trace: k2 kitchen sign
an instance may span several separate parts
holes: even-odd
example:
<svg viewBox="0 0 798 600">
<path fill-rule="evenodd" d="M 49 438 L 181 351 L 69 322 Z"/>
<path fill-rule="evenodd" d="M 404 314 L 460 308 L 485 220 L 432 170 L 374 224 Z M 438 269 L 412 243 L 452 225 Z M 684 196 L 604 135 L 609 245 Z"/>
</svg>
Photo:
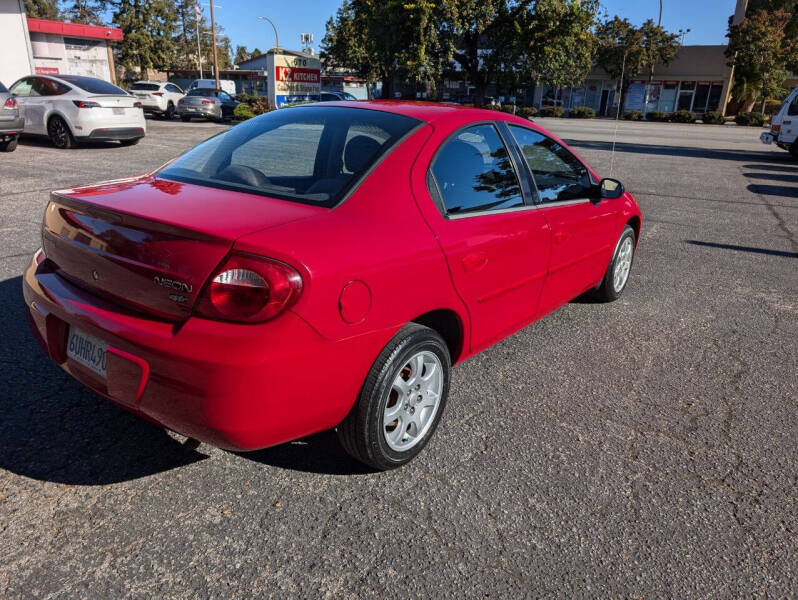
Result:
<svg viewBox="0 0 798 600">
<path fill-rule="evenodd" d="M 321 65 L 319 60 L 301 53 L 291 54 L 278 54 L 270 53 L 267 57 L 267 83 L 270 102 L 277 107 L 300 102 L 320 100 L 321 84 Z"/>
</svg>

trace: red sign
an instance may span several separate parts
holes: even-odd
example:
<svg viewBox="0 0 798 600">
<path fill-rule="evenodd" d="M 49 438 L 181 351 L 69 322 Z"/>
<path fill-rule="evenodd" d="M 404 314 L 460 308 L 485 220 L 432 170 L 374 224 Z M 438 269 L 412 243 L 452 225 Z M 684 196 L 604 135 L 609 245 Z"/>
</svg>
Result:
<svg viewBox="0 0 798 600">
<path fill-rule="evenodd" d="M 281 66 L 276 66 L 276 81 L 285 81 L 297 83 L 320 83 L 320 70 L 316 69 L 300 68 L 296 68 Z"/>
<path fill-rule="evenodd" d="M 55 75 L 59 74 L 59 69 L 56 67 L 45 67 L 35 66 L 35 74 L 48 75 Z"/>
</svg>

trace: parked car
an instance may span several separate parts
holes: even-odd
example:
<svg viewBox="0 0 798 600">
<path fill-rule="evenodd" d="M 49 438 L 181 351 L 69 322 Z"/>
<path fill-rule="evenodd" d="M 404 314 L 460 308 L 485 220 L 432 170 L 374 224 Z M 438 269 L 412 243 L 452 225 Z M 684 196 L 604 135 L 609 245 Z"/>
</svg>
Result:
<svg viewBox="0 0 798 600">
<path fill-rule="evenodd" d="M 185 92 L 175 84 L 169 82 L 139 81 L 132 84 L 129 92 L 138 99 L 142 106 L 144 112 L 160 116 L 171 120 L 175 114 L 177 105 L 180 99 L 185 96 Z"/>
<path fill-rule="evenodd" d="M 321 90 L 320 100 L 321 102 L 336 101 L 356 101 L 358 100 L 355 96 L 350 93 L 342 91 L 330 90 Z"/>
<path fill-rule="evenodd" d="M 197 79 L 190 84 L 188 90 L 191 90 L 199 88 L 204 88 L 217 89 L 217 87 L 215 79 Z M 220 79 L 218 88 L 224 91 L 234 98 L 237 94 L 235 83 L 233 80 L 226 80 Z"/>
<path fill-rule="evenodd" d="M 177 113 L 184 122 L 190 121 L 194 116 L 217 121 L 233 118 L 235 109 L 240 103 L 223 90 L 204 88 L 195 88 L 189 90 L 185 96 L 179 100 L 177 107 Z"/>
<path fill-rule="evenodd" d="M 135 98 L 122 89 L 103 80 L 86 76 L 63 75 L 53 76 L 35 75 L 21 78 L 11 86 L 10 90 L 18 102 L 21 115 L 25 120 L 23 133 L 48 137 L 57 148 L 70 148 L 82 141 L 95 141 L 118 140 L 124 145 L 135 145 L 146 133 L 146 125 L 141 106 Z"/>
<path fill-rule="evenodd" d="M 20 116 L 18 108 L 18 101 L 0 81 L 0 152 L 11 152 L 15 150 L 17 145 L 19 136 L 23 130 L 24 126 L 24 119 Z"/>
<path fill-rule="evenodd" d="M 777 112 L 773 114 L 771 121 L 771 128 L 769 132 L 762 133 L 760 137 L 762 143 L 769 145 L 775 143 L 779 147 L 790 152 L 796 158 L 798 158 L 798 87 L 797 85 L 787 97 Z"/>
<path fill-rule="evenodd" d="M 365 102 L 312 104 L 266 113 L 209 139 L 153 174 L 52 193 L 42 224 L 43 249 L 36 252 L 23 277 L 24 300 L 34 335 L 56 363 L 85 385 L 122 406 L 181 434 L 228 449 L 253 450 L 336 427 L 344 448 L 356 458 L 381 470 L 396 467 L 412 459 L 427 444 L 442 416 L 449 392 L 450 368 L 587 291 L 603 302 L 617 299 L 626 289 L 641 224 L 640 209 L 618 180 L 602 179 L 560 139 L 530 122 L 506 113 L 438 104 Z"/>
</svg>

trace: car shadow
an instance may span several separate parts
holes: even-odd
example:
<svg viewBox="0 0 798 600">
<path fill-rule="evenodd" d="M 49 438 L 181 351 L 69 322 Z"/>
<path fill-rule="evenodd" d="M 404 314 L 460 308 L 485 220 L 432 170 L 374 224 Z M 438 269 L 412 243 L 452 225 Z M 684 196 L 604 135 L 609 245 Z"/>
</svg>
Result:
<svg viewBox="0 0 798 600">
<path fill-rule="evenodd" d="M 624 153 L 633 153 L 651 155 L 674 156 L 685 158 L 702 158 L 733 161 L 744 161 L 749 162 L 753 160 L 776 164 L 794 160 L 788 153 L 781 154 L 770 151 L 758 151 L 702 148 L 658 145 L 621 142 L 617 142 L 615 146 L 616 151 Z M 566 143 L 575 148 L 611 151 L 613 147 L 612 141 L 590 141 L 566 139 Z"/>
<path fill-rule="evenodd" d="M 731 244 L 709 242 L 696 240 L 685 240 L 685 243 L 697 246 L 729 250 L 774 256 L 793 258 L 798 258 L 798 252 L 785 251 Z"/>
<path fill-rule="evenodd" d="M 41 136 L 22 135 L 19 140 L 19 145 L 35 147 L 57 149 L 48 138 Z M 120 148 L 124 147 L 119 142 L 111 141 L 81 141 L 68 151 L 85 149 L 108 148 Z"/>
<path fill-rule="evenodd" d="M 133 415 L 92 393 L 73 380 L 47 358 L 30 333 L 26 320 L 20 277 L 0 281 L 0 366 L 3 376 L 3 387 L 0 396 L 0 468 L 31 479 L 74 485 L 102 485 L 121 482 L 156 474 L 203 460 L 206 456 L 182 444 L 164 430 Z"/>
<path fill-rule="evenodd" d="M 792 174 L 785 174 L 773 172 L 750 172 L 744 173 L 745 177 L 750 179 L 771 180 L 769 181 L 788 183 L 798 183 L 798 170 Z"/>
<path fill-rule="evenodd" d="M 241 457 L 270 466 L 296 471 L 333 475 L 353 475 L 374 474 L 376 470 L 357 461 L 348 455 L 340 444 L 334 431 L 329 430 L 292 442 L 252 452 L 236 453 Z"/>
<path fill-rule="evenodd" d="M 768 164 L 749 164 L 743 165 L 743 168 L 752 169 L 759 169 L 779 172 L 790 173 L 798 173 L 798 161 L 792 165 Z"/>
<path fill-rule="evenodd" d="M 784 199 L 793 199 L 798 197 L 798 187 L 793 186 L 781 185 L 755 184 L 751 184 L 746 187 L 753 194 L 765 196 L 775 196 Z"/>
</svg>

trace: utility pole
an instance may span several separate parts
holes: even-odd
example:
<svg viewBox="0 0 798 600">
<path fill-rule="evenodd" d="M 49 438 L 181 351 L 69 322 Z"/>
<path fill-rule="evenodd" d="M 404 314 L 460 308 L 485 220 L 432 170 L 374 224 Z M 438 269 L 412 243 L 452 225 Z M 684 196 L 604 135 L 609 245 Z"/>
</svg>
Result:
<svg viewBox="0 0 798 600">
<path fill-rule="evenodd" d="M 653 83 L 654 70 L 655 66 L 652 56 L 651 58 L 650 71 L 648 80 L 648 84 L 646 92 L 646 100 L 644 106 L 644 113 L 649 101 L 651 88 Z M 662 14 L 663 8 L 663 0 L 659 0 L 659 13 L 657 25 L 658 28 L 661 27 Z M 653 50 L 652 46 L 652 42 L 650 40 L 649 50 L 649 54 L 651 54 Z"/>
<path fill-rule="evenodd" d="M 196 30 L 197 45 L 198 51 L 197 57 L 198 57 L 200 79 L 203 79 L 202 55 L 201 51 L 200 38 L 201 12 L 201 8 L 197 2 L 194 7 L 195 12 Z"/>
<path fill-rule="evenodd" d="M 211 28 L 212 32 L 213 54 L 213 60 L 215 83 L 216 89 L 219 89 L 220 85 L 219 76 L 218 61 L 216 41 L 215 25 L 214 12 L 214 0 L 210 0 L 210 6 Z"/>
</svg>

